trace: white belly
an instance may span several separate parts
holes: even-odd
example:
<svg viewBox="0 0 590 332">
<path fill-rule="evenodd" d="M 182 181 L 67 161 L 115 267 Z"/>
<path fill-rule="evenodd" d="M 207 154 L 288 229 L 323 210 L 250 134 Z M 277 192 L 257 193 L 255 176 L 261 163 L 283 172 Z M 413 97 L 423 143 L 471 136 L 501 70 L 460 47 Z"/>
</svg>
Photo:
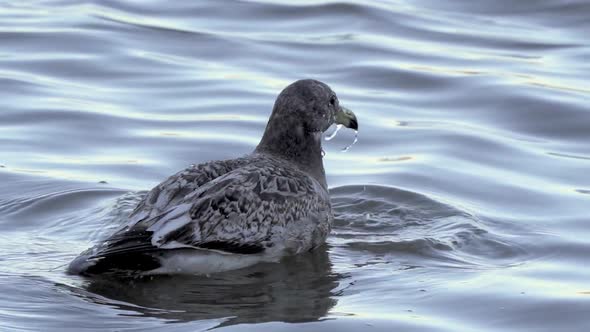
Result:
<svg viewBox="0 0 590 332">
<path fill-rule="evenodd" d="M 244 268 L 262 262 L 273 262 L 278 261 L 280 257 L 263 253 L 259 254 L 238 254 L 226 253 L 213 250 L 200 250 L 189 249 L 185 250 L 173 250 L 157 256 L 162 266 L 156 269 L 144 272 L 143 275 L 170 274 L 191 274 L 204 275 L 232 270 Z"/>
</svg>

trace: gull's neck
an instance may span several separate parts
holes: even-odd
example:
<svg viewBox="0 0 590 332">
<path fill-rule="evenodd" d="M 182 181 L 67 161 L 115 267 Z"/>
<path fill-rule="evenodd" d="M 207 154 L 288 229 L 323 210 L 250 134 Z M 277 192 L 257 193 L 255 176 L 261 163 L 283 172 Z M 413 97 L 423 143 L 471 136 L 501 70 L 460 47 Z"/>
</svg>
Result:
<svg viewBox="0 0 590 332">
<path fill-rule="evenodd" d="M 321 142 L 321 132 L 308 132 L 301 126 L 281 126 L 281 124 L 274 125 L 269 121 L 267 128 L 260 142 L 254 152 L 267 153 L 286 160 L 295 164 L 304 171 L 308 173 L 312 176 L 327 190 L 327 184 L 323 164 Z M 272 130 L 268 129 L 272 126 Z"/>
</svg>

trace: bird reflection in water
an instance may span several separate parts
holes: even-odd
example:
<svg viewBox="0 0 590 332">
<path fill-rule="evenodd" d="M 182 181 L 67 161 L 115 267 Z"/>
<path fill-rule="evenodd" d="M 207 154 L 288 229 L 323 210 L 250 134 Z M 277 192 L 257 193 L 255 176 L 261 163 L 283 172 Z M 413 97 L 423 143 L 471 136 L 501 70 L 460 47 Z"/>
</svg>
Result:
<svg viewBox="0 0 590 332">
<path fill-rule="evenodd" d="M 128 280 L 118 280 L 99 278 L 86 280 L 80 297 L 93 302 L 128 311 L 134 311 L 145 316 L 180 322 L 211 319 L 220 319 L 220 323 L 217 327 L 247 323 L 257 323 L 278 321 L 287 322 L 306 322 L 319 320 L 326 316 L 332 307 L 336 304 L 337 288 L 344 276 L 333 272 L 327 247 L 323 246 L 311 252 L 286 258 L 280 263 L 266 263 L 239 270 L 207 276 L 165 276 Z"/>
</svg>

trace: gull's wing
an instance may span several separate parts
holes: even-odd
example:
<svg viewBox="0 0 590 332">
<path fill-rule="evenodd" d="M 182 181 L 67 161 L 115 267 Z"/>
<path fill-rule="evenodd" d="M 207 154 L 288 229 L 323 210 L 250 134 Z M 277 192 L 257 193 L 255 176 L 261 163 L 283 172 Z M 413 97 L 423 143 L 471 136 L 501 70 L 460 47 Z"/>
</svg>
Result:
<svg viewBox="0 0 590 332">
<path fill-rule="evenodd" d="M 249 254 L 259 253 L 269 248 L 299 251 L 310 249 L 322 243 L 329 232 L 331 221 L 331 208 L 327 192 L 318 182 L 305 173 L 291 167 L 252 163 L 233 170 L 210 181 L 183 195 L 184 186 L 174 190 L 164 187 L 159 192 L 166 198 L 146 199 L 146 203 L 152 204 L 151 209 L 158 209 L 157 214 L 150 213 L 133 225 L 116 233 L 97 248 L 92 258 L 98 258 L 107 256 L 168 249 L 192 248 L 197 249 L 210 249 L 232 253 Z M 135 211 L 133 215 L 140 216 L 143 211 Z M 160 209 L 166 201 L 174 203 L 168 203 L 164 209 Z"/>
<path fill-rule="evenodd" d="M 248 163 L 248 158 L 239 158 L 237 159 L 218 161 L 212 161 L 197 165 L 193 165 L 171 176 L 148 192 L 129 217 L 131 225 L 143 220 L 155 217 L 164 212 L 169 208 L 177 204 L 189 195 L 205 184 L 235 169 Z"/>
</svg>

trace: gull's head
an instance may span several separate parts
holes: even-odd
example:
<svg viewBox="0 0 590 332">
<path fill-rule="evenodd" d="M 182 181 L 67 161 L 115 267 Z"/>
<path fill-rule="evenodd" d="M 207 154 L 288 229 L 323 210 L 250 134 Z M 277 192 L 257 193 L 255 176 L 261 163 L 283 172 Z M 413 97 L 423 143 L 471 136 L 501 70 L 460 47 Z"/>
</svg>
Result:
<svg viewBox="0 0 590 332">
<path fill-rule="evenodd" d="M 336 94 L 329 86 L 322 82 L 310 79 L 303 79 L 295 82 L 286 87 L 277 97 L 269 123 L 286 125 L 300 128 L 305 134 L 321 133 L 327 130 L 332 124 L 336 123 L 358 131 L 358 122 L 354 113 L 348 109 L 341 106 Z"/>
</svg>

